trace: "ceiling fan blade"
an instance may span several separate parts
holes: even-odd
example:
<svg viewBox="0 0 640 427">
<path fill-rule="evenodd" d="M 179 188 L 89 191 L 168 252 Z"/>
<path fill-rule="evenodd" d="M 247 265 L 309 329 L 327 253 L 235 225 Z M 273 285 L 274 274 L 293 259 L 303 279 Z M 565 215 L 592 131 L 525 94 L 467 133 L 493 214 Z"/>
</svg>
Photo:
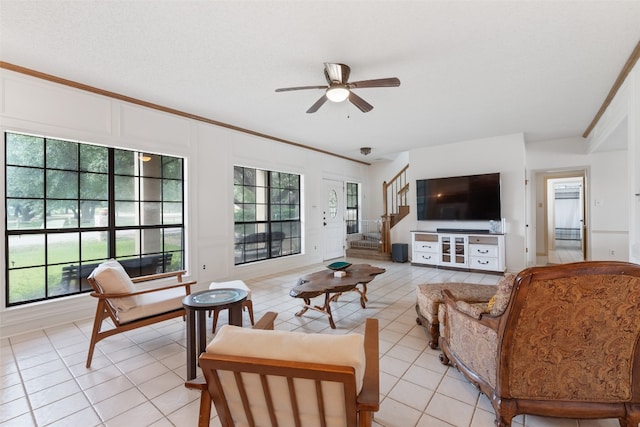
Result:
<svg viewBox="0 0 640 427">
<path fill-rule="evenodd" d="M 335 82 L 339 82 L 343 84 L 347 84 L 350 73 L 350 67 L 344 64 L 336 63 L 324 63 L 325 67 L 325 76 L 327 80 L 330 85 Z"/>
<path fill-rule="evenodd" d="M 354 93 L 350 91 L 349 97 L 349 101 L 362 111 L 364 113 L 371 111 L 373 108 L 373 106 L 360 97 Z"/>
<path fill-rule="evenodd" d="M 324 95 L 319 99 L 305 112 L 308 113 L 315 113 L 327 100 L 328 99 L 326 95 Z"/>
<path fill-rule="evenodd" d="M 383 87 L 396 87 L 400 86 L 400 79 L 393 77 L 395 78 L 387 78 L 367 80 L 349 83 L 348 86 L 351 88 L 360 88 Z"/>
<path fill-rule="evenodd" d="M 281 88 L 275 89 L 275 92 L 279 92 L 290 91 L 298 90 L 317 89 L 326 89 L 327 87 L 326 85 L 322 86 L 317 85 L 319 86 L 307 86 L 293 87 Z"/>
</svg>

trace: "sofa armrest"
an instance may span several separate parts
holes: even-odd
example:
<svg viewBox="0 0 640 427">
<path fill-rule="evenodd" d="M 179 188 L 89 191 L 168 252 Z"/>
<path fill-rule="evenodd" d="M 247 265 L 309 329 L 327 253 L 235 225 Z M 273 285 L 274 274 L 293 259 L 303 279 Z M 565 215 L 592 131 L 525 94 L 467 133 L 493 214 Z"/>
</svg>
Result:
<svg viewBox="0 0 640 427">
<path fill-rule="evenodd" d="M 478 319 L 458 309 L 456 300 L 451 293 L 445 290 L 443 292 L 446 310 L 446 319 L 443 336 L 440 337 L 440 348 L 453 358 L 463 371 L 472 372 L 480 381 L 495 387 L 497 380 L 497 357 L 499 344 L 498 337 L 501 316 L 495 317 L 488 314 L 482 314 Z"/>
<path fill-rule="evenodd" d="M 447 310 L 454 310 L 459 313 L 459 314 L 479 323 L 484 326 L 497 331 L 498 326 L 501 316 L 493 316 L 488 313 L 482 313 L 478 315 L 476 313 L 473 309 L 465 309 L 468 303 L 462 300 L 455 298 L 449 290 L 446 289 L 442 291 Z"/>
</svg>

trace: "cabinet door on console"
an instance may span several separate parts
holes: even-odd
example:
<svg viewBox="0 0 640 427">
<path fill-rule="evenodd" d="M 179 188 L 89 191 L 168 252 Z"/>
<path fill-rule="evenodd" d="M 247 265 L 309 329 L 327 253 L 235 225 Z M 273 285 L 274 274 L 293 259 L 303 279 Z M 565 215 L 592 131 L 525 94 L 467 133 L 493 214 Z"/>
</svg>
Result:
<svg viewBox="0 0 640 427">
<path fill-rule="evenodd" d="M 440 242 L 440 254 L 439 265 L 464 268 L 467 267 L 468 247 L 468 240 L 467 236 L 461 235 L 439 235 Z"/>
<path fill-rule="evenodd" d="M 504 271 L 504 236 L 469 236 L 469 268 L 474 269 L 493 271 Z"/>
<path fill-rule="evenodd" d="M 433 265 L 438 265 L 438 252 L 439 250 L 438 235 L 430 233 L 413 233 L 413 251 L 412 262 L 415 263 Z"/>
</svg>

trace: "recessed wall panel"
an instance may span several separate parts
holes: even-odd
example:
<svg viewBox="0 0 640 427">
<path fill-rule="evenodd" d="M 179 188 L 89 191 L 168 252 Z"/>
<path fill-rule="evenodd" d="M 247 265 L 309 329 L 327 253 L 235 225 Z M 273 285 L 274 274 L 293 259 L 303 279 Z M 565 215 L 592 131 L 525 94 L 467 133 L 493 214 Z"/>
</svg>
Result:
<svg viewBox="0 0 640 427">
<path fill-rule="evenodd" d="M 74 89 L 30 82 L 20 79 L 4 78 L 3 82 L 4 90 L 4 116 L 54 126 L 93 132 L 100 134 L 111 134 L 111 101 L 95 95 L 81 92 Z"/>
<path fill-rule="evenodd" d="M 190 142 L 190 126 L 188 120 L 171 114 L 153 110 L 128 104 L 123 104 L 121 108 L 121 136 L 124 138 L 131 138 L 152 141 L 156 143 L 173 145 L 188 146 Z"/>
</svg>

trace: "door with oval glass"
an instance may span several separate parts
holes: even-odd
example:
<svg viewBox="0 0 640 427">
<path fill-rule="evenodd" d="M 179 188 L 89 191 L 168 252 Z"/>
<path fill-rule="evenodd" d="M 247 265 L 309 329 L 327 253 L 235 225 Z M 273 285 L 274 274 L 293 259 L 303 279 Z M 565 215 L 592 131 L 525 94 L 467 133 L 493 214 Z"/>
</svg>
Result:
<svg viewBox="0 0 640 427">
<path fill-rule="evenodd" d="M 346 231 L 344 216 L 344 183 L 340 181 L 324 179 L 324 198 L 322 215 L 323 255 L 323 260 L 328 260 L 344 256 L 345 247 Z"/>
</svg>

